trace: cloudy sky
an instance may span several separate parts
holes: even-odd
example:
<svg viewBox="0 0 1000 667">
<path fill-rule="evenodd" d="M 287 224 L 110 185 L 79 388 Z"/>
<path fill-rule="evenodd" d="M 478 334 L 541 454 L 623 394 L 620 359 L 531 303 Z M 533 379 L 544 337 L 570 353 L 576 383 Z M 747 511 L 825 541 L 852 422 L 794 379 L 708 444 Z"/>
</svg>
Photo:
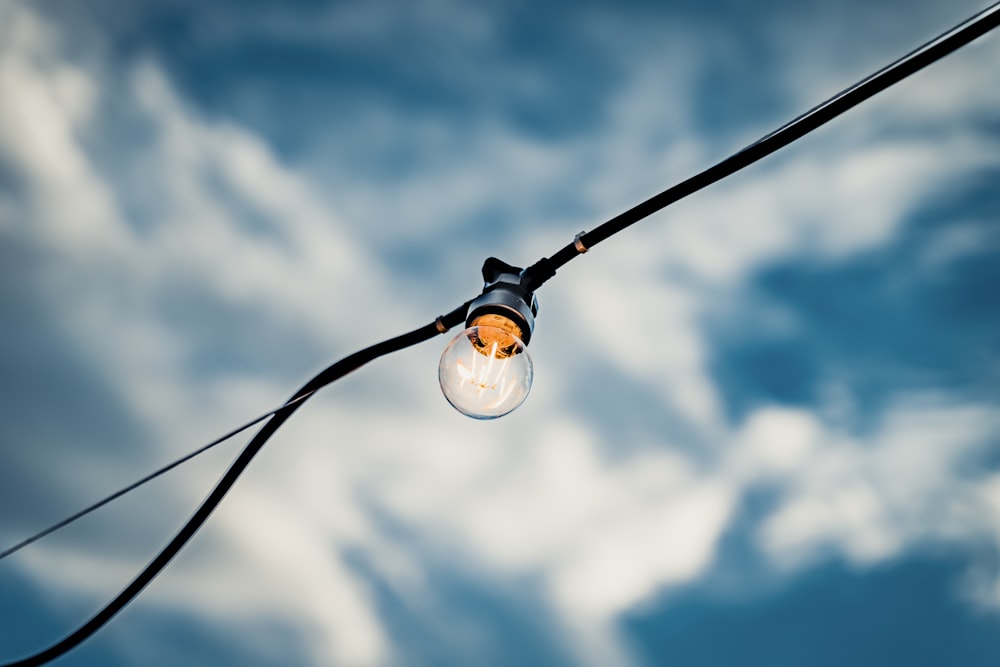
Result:
<svg viewBox="0 0 1000 667">
<path fill-rule="evenodd" d="M 649 219 L 566 266 L 539 293 L 533 393 L 519 410 L 496 422 L 478 423 L 450 409 L 437 388 L 436 366 L 445 337 L 376 362 L 317 395 L 269 444 L 192 543 L 133 604 L 59 665 L 574 666 L 1000 664 L 1000 99 L 1000 34 L 987 36 L 769 159 Z M 358 348 L 427 323 L 478 292 L 480 264 L 490 255 L 525 266 L 619 212 L 729 154 L 984 7 L 984 0 L 514 2 L 36 1 L 3 0 L 0 17 L 0 549 L 6 547 L 280 403 L 319 369 Z M 74 525 L 0 562 L 0 662 L 25 656 L 67 635 L 119 591 L 184 522 L 246 440 L 239 437 Z"/>
</svg>

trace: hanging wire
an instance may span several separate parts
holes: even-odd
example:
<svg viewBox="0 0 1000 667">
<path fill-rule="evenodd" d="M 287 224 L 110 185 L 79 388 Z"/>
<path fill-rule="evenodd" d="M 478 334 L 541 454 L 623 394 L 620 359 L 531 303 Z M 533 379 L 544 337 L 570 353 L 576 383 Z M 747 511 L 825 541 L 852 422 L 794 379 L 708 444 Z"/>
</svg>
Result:
<svg viewBox="0 0 1000 667">
<path fill-rule="evenodd" d="M 103 506 L 153 480 L 171 470 L 237 435 L 282 410 L 287 409 L 290 405 L 304 401 L 312 394 L 310 393 L 291 400 L 281 406 L 259 416 L 254 419 L 160 468 L 142 478 L 65 518 L 0 552 L 0 561 L 23 548 L 95 511 Z"/>
<path fill-rule="evenodd" d="M 543 258 L 526 270 L 527 280 L 521 284 L 532 292 L 556 274 L 556 270 L 604 240 L 674 203 L 711 185 L 747 167 L 822 126 L 860 103 L 946 56 L 1000 25 L 1000 1 L 804 113 L 781 127 L 712 166 L 667 189 L 603 223 L 589 232 L 581 232 L 574 240 L 551 257 Z"/>
<path fill-rule="evenodd" d="M 551 257 L 545 257 L 526 269 L 522 278 L 522 286 L 532 292 L 556 274 L 557 269 L 602 241 L 656 212 L 762 159 L 830 121 L 856 105 L 942 58 L 1000 25 L 1000 6 L 998 2 L 889 65 L 709 168 L 679 183 L 600 225 L 589 233 L 582 233 Z M 374 359 L 422 342 L 444 332 L 463 321 L 470 301 L 421 328 L 364 349 L 337 362 L 317 375 L 276 411 L 240 454 L 195 513 L 170 542 L 123 591 L 80 628 L 56 644 L 29 657 L 0 667 L 36 667 L 59 657 L 85 640 L 106 623 L 136 596 L 165 567 L 201 526 L 226 494 L 252 459 L 279 427 L 316 391 Z"/>
<path fill-rule="evenodd" d="M 441 334 L 464 321 L 470 301 L 425 326 L 371 346 L 346 357 L 326 368 L 307 383 L 277 410 L 250 441 L 192 516 L 174 537 L 124 590 L 78 629 L 54 645 L 26 658 L 0 666 L 5 667 L 35 667 L 48 663 L 69 651 L 91 636 L 128 604 L 151 582 L 196 533 L 235 483 L 254 457 L 284 422 L 311 396 L 320 389 L 375 359 L 409 347 Z"/>
</svg>

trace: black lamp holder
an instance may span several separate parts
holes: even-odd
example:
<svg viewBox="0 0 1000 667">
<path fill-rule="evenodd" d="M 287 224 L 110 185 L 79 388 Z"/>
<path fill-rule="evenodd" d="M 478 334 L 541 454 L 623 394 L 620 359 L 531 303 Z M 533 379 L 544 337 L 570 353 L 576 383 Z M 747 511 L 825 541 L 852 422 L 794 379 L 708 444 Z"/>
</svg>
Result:
<svg viewBox="0 0 1000 667">
<path fill-rule="evenodd" d="M 467 327 L 475 326 L 474 322 L 484 315 L 497 315 L 509 319 L 520 328 L 522 341 L 527 346 L 534 328 L 534 319 L 538 311 L 538 302 L 534 292 L 525 286 L 525 270 L 506 263 L 494 257 L 490 257 L 484 263 L 482 269 L 484 284 L 483 293 L 471 302 L 465 323 Z"/>
</svg>

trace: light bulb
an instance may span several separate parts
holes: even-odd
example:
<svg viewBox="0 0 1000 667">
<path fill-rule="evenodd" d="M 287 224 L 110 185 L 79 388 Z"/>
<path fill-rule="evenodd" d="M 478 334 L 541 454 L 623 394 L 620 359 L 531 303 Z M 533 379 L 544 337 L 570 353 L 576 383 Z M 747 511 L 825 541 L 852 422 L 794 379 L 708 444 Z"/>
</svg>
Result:
<svg viewBox="0 0 1000 667">
<path fill-rule="evenodd" d="M 486 315 L 474 321 L 471 326 L 455 337 L 444 350 L 439 365 L 439 383 L 448 402 L 460 412 L 476 419 L 494 419 L 507 414 L 519 406 L 526 398 L 532 384 L 533 366 L 517 325 L 505 317 Z"/>
</svg>

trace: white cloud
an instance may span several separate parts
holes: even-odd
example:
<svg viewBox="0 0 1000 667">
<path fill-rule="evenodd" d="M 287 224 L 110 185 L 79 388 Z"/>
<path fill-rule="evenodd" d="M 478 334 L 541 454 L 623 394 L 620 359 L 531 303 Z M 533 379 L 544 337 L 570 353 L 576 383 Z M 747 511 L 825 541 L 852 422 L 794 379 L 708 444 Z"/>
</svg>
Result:
<svg viewBox="0 0 1000 667">
<path fill-rule="evenodd" d="M 178 101 L 154 66 L 148 65 L 134 72 L 135 103 L 156 131 L 157 143 L 133 146 L 154 195 L 149 203 L 154 228 L 144 236 L 132 230 L 116 203 L 115 182 L 105 181 L 81 140 L 97 98 L 109 94 L 110 84 L 94 71 L 62 61 L 54 34 L 29 11 L 13 8 L 0 61 L 0 149 L 31 186 L 27 203 L 5 227 L 7 235 L 42 248 L 49 273 L 39 276 L 60 322 L 109 376 L 127 407 L 160 433 L 160 441 L 177 453 L 176 443 L 195 443 L 224 424 L 246 420 L 249 393 L 260 410 L 275 406 L 287 389 L 273 379 L 240 378 L 241 391 L 217 395 L 214 391 L 236 381 L 223 377 L 207 384 L 194 381 L 185 368 L 191 342 L 158 311 L 154 300 L 179 279 L 200 281 L 204 291 L 224 303 L 266 304 L 272 314 L 292 319 L 315 336 L 337 336 L 343 323 L 340 314 L 371 298 L 378 280 L 341 289 L 358 275 L 377 274 L 363 252 L 299 177 L 281 166 L 255 137 L 236 128 L 197 121 Z M 290 521 L 295 510 L 273 503 L 262 493 L 235 501 L 255 522 L 238 519 L 217 525 L 227 547 L 254 554 L 236 566 L 213 559 L 209 566 L 178 566 L 183 575 L 175 586 L 151 591 L 148 598 L 223 618 L 294 615 L 314 630 L 316 662 L 382 663 L 389 649 L 366 593 L 311 523 Z M 25 567 L 40 579 L 86 597 L 106 598 L 134 566 L 130 558 L 64 547 L 54 550 L 40 547 Z M 228 181 L 238 199 L 275 220 L 283 245 L 246 235 L 232 203 L 212 192 L 205 176 L 214 169 Z M 271 584 L 248 586 L 218 575 L 219 569 L 237 572 L 247 581 Z M 292 553 L 300 566 L 278 568 Z M 184 480 L 175 480 L 174 496 L 183 494 Z"/>
<path fill-rule="evenodd" d="M 832 547 L 860 567 L 896 556 L 915 543 L 998 538 L 996 481 L 967 478 L 962 466 L 996 430 L 996 411 L 942 399 L 897 403 L 869 438 L 834 426 L 812 412 L 774 407 L 752 412 L 742 424 L 727 424 L 699 320 L 713 298 L 732 298 L 747 277 L 771 260 L 806 253 L 829 262 L 886 243 L 925 194 L 995 161 L 996 152 L 969 130 L 942 141 L 873 136 L 840 145 L 842 134 L 814 141 L 811 156 L 780 159 L 630 231 L 564 272 L 572 278 L 544 326 L 567 332 L 556 346 L 575 360 L 600 358 L 647 389 L 654 402 L 685 420 L 712 446 L 696 457 L 658 433 L 627 443 L 598 443 L 590 419 L 552 390 L 500 424 L 475 424 L 451 415 L 433 391 L 433 351 L 402 355 L 339 387 L 336 405 L 301 411 L 207 528 L 211 540 L 174 567 L 172 587 L 151 589 L 144 600 L 212 619 L 289 618 L 307 630 L 315 663 L 391 664 L 398 655 L 377 611 L 374 593 L 346 562 L 345 551 L 362 552 L 374 570 L 412 597 L 426 596 L 418 550 L 385 532 L 368 511 L 373 505 L 407 527 L 433 556 L 501 582 L 532 580 L 570 645 L 587 646 L 595 665 L 631 661 L 613 630 L 617 617 L 674 586 L 705 575 L 747 489 L 764 483 L 780 490 L 780 502 L 759 527 L 760 549 L 778 564 L 797 565 Z M 155 299 L 181 280 L 196 284 L 211 303 L 249 307 L 339 349 L 430 318 L 388 288 L 421 277 L 397 274 L 374 258 L 373 240 L 448 235 L 466 218 L 514 192 L 527 194 L 515 207 L 527 218 L 544 210 L 545 191 L 585 191 L 577 197 L 595 215 L 704 157 L 683 103 L 659 118 L 666 91 L 684 100 L 698 68 L 689 64 L 670 73 L 671 86 L 650 87 L 658 72 L 642 71 L 626 81 L 602 131 L 561 144 L 542 144 L 491 120 L 439 140 L 451 157 L 408 184 L 352 184 L 341 210 L 392 223 L 358 230 L 350 213 L 337 214 L 307 173 L 281 162 L 252 130 L 198 116 L 152 61 L 121 75 L 128 105 L 153 129 L 125 163 L 142 169 L 147 191 L 128 194 L 79 138 L 101 129 L 94 113 L 116 84 L 85 64 L 70 65 L 60 56 L 57 37 L 26 9 L 7 9 L 0 59 L 0 148 L 30 185 L 21 225 L 7 202 L 1 233 L 43 247 L 55 273 L 42 277 L 52 309 L 114 383 L 127 409 L 160 434 L 159 451 L 248 418 L 247 405 L 268 409 L 288 391 L 280 373 L 191 372 L 194 340 L 156 308 Z M 93 551 L 41 549 L 28 570 L 89 597 L 103 597 L 128 563 Z M 527 238 L 500 241 L 521 251 L 577 231 L 557 221 Z M 955 95 L 981 106 L 994 98 L 978 77 L 953 83 Z M 551 385 L 565 388 L 577 381 L 573 370 L 548 369 Z M 904 98 L 864 117 L 898 116 L 908 109 Z M 927 121 L 947 124 L 954 108 L 942 106 L 926 111 Z M 127 200 L 149 217 L 143 230 L 123 212 Z M 242 220 L 247 208 L 265 229 L 251 232 Z M 372 121 L 398 130 L 405 120 L 389 115 Z M 172 497 L 190 489 L 177 480 Z"/>
<path fill-rule="evenodd" d="M 767 407 L 752 413 L 743 424 L 738 437 L 731 445 L 733 451 L 728 462 L 736 476 L 745 483 L 769 478 L 793 477 L 808 464 L 809 456 L 816 454 L 823 428 L 809 412 L 785 408 Z"/>
<path fill-rule="evenodd" d="M 97 93 L 93 82 L 81 68 L 59 59 L 53 51 L 55 39 L 50 30 L 31 13 L 14 6 L 6 8 L 0 62 L 0 88 L 5 102 L 0 106 L 0 147 L 9 160 L 20 170 L 30 191 L 33 207 L 31 214 L 5 221 L 5 226 L 14 233 L 32 233 L 43 243 L 60 244 L 71 252 L 70 257 L 118 249 L 123 241 L 123 231 L 109 191 L 105 184 L 93 176 L 88 159 L 78 145 L 79 136 L 90 119 Z"/>
<path fill-rule="evenodd" d="M 826 547 L 834 547 L 859 566 L 898 556 L 909 544 L 938 539 L 966 539 L 978 529 L 953 531 L 962 523 L 955 523 L 960 517 L 981 514 L 976 496 L 977 481 L 962 472 L 976 454 L 982 452 L 997 429 L 998 412 L 983 406 L 949 405 L 940 399 L 924 398 L 899 404 L 887 413 L 877 432 L 862 440 L 829 431 L 816 438 L 820 430 L 805 414 L 796 418 L 807 425 L 801 442 L 823 443 L 806 445 L 813 452 L 787 471 L 788 492 L 777 509 L 762 524 L 759 535 L 762 547 L 780 563 L 795 565 Z M 780 429 L 771 436 L 775 440 L 787 436 L 787 430 Z M 755 440 L 767 431 L 755 433 Z"/>
</svg>

